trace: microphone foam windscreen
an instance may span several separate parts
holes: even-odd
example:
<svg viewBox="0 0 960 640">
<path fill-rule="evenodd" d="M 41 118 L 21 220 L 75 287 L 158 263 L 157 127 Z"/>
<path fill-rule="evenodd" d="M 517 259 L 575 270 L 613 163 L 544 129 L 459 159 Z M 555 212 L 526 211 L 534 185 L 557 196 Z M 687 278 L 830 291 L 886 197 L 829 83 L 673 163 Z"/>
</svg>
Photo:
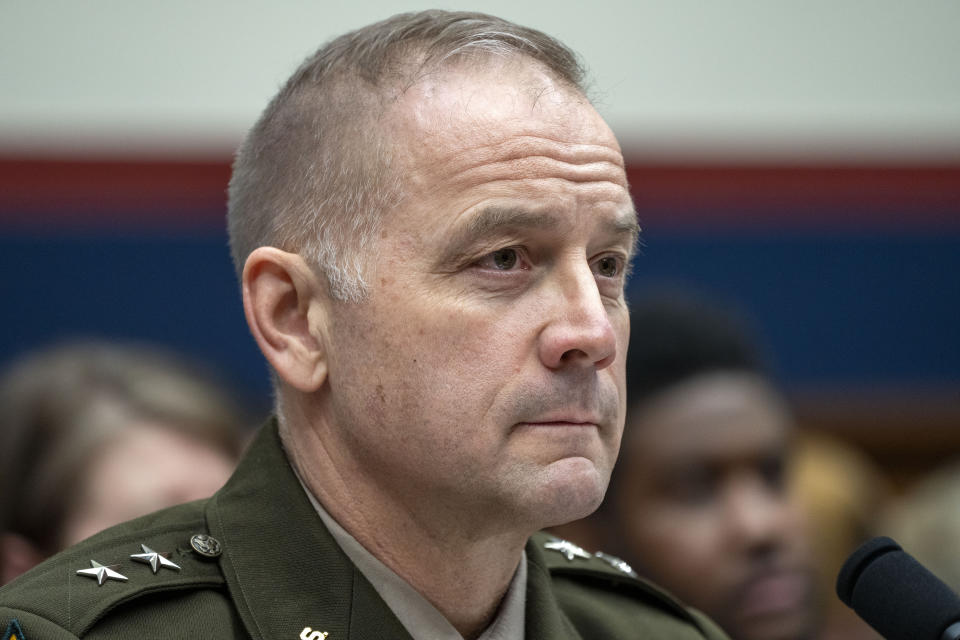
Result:
<svg viewBox="0 0 960 640">
<path fill-rule="evenodd" d="M 841 570 L 837 582 L 837 596 L 888 640 L 939 640 L 946 627 L 960 620 L 960 597 L 889 538 L 877 538 L 866 543 L 851 555 Z"/>
</svg>

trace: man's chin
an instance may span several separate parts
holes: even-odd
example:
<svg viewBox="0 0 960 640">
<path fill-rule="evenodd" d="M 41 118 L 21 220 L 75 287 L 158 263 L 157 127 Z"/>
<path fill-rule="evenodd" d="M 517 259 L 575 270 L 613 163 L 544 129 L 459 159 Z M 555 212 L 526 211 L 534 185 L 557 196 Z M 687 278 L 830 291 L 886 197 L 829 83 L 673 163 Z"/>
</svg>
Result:
<svg viewBox="0 0 960 640">
<path fill-rule="evenodd" d="M 789 610 L 773 611 L 753 615 L 739 616 L 737 622 L 731 625 L 734 632 L 730 634 L 738 639 L 749 640 L 806 640 L 812 637 L 815 624 L 815 620 L 810 605 L 806 604 Z"/>
<path fill-rule="evenodd" d="M 813 636 L 813 624 L 808 615 L 799 613 L 797 616 L 772 617 L 764 620 L 750 620 L 741 626 L 742 631 L 738 633 L 736 629 L 730 630 L 730 636 L 739 640 L 810 640 Z"/>
<path fill-rule="evenodd" d="M 609 476 L 600 472 L 593 461 L 584 457 L 572 456 L 553 462 L 546 470 L 540 487 L 538 500 L 543 522 L 542 528 L 556 526 L 586 517 L 595 511 L 602 501 Z"/>
</svg>

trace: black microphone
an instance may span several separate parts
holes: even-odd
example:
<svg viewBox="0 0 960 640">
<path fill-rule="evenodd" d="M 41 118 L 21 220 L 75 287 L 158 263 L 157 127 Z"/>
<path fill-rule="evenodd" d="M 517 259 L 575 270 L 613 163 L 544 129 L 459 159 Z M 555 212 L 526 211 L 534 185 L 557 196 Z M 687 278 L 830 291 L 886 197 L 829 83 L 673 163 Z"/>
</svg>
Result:
<svg viewBox="0 0 960 640">
<path fill-rule="evenodd" d="M 960 597 L 933 574 L 907 553 L 892 538 L 878 537 L 867 542 L 851 554 L 839 572 L 836 587 L 839 598 L 887 640 L 960 640 Z"/>
</svg>

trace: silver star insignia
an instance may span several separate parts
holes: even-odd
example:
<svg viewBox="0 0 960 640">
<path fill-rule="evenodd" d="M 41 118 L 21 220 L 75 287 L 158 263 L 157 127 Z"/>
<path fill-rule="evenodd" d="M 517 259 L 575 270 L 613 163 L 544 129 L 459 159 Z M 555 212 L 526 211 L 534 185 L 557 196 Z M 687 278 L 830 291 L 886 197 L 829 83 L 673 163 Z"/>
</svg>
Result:
<svg viewBox="0 0 960 640">
<path fill-rule="evenodd" d="M 639 576 L 628 563 L 617 557 L 598 551 L 593 555 L 603 560 L 618 570 L 635 578 Z"/>
<path fill-rule="evenodd" d="M 559 539 L 545 543 L 544 549 L 556 551 L 566 557 L 568 561 L 573 561 L 575 557 L 590 559 L 591 555 L 582 548 L 568 541 Z"/>
<path fill-rule="evenodd" d="M 156 552 L 144 544 L 140 544 L 143 553 L 139 554 L 132 554 L 130 557 L 133 561 L 149 564 L 154 574 L 158 572 L 160 568 L 165 568 L 180 571 L 181 567 L 168 559 L 167 554 Z"/>
<path fill-rule="evenodd" d="M 103 585 L 106 580 L 111 579 L 119 581 L 127 581 L 128 578 L 115 571 L 121 565 L 115 565 L 105 566 L 91 559 L 91 568 L 78 570 L 76 574 L 96 579 L 99 585 Z"/>
</svg>

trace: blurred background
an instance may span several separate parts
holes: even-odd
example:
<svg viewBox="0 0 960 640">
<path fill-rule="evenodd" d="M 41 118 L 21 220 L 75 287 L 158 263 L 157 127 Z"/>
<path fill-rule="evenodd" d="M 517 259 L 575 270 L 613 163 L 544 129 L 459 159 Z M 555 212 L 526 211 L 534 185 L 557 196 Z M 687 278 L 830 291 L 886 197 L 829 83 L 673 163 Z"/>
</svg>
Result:
<svg viewBox="0 0 960 640">
<path fill-rule="evenodd" d="M 755 323 L 802 426 L 853 443 L 884 468 L 899 488 L 960 451 L 960 31 L 960 2 L 811 0 L 805 2 L 598 0 L 588 3 L 486 1 L 434 3 L 436 7 L 480 9 L 545 30 L 583 55 L 593 79 L 593 97 L 623 144 L 645 239 L 630 291 L 677 286 L 707 292 L 745 310 Z M 225 192 L 233 150 L 273 93 L 303 58 L 329 37 L 399 11 L 428 6 L 381 0 L 362 2 L 171 0 L 161 3 L 113 0 L 4 0 L 0 5 L 0 284 L 3 302 L 0 365 L 50 342 L 81 336 L 159 344 L 211 364 L 253 406 L 269 410 L 268 375 L 244 322 L 224 230 Z"/>
</svg>

